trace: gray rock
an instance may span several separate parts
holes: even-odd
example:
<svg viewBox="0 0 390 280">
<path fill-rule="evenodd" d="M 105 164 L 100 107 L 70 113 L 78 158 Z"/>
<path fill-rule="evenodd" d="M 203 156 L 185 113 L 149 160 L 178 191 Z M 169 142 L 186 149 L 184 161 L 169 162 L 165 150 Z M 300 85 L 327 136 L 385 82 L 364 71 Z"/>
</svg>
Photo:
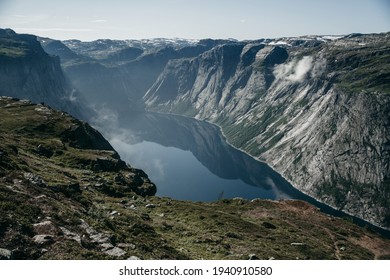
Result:
<svg viewBox="0 0 390 280">
<path fill-rule="evenodd" d="M 136 247 L 137 246 L 131 243 L 119 243 L 118 242 L 117 247 L 122 248 L 131 248 L 129 249 L 134 250 Z"/>
<path fill-rule="evenodd" d="M 100 244 L 109 243 L 111 243 L 111 237 L 109 234 L 98 232 L 95 230 L 90 226 L 85 221 L 81 219 L 81 226 L 87 233 L 92 242 Z"/>
<path fill-rule="evenodd" d="M 2 248 L 0 248 L 0 260 L 8 260 L 12 259 L 12 251 Z"/>
<path fill-rule="evenodd" d="M 52 221 L 47 220 L 49 221 L 45 221 L 38 223 L 33 224 L 34 230 L 37 234 L 42 235 L 57 235 L 59 231 L 59 230 L 52 222 Z"/>
<path fill-rule="evenodd" d="M 47 235 L 43 234 L 41 235 L 36 235 L 33 237 L 33 241 L 39 245 L 43 245 L 53 243 L 54 241 L 54 236 L 50 235 Z"/>
<path fill-rule="evenodd" d="M 60 227 L 60 228 L 62 231 L 64 235 L 67 239 L 75 240 L 77 243 L 81 244 L 81 236 L 78 234 L 72 232 L 66 228 L 64 227 Z"/>
<path fill-rule="evenodd" d="M 293 242 L 289 245 L 294 246 L 304 246 L 307 244 L 303 243 L 297 242 Z"/>
<path fill-rule="evenodd" d="M 116 247 L 113 248 L 108 250 L 104 252 L 106 254 L 110 256 L 116 257 L 120 257 L 126 255 L 126 251 L 123 250 L 123 249 Z"/>
<path fill-rule="evenodd" d="M 132 256 L 127 259 L 128 260 L 142 260 L 138 257 L 136 256 Z"/>
<path fill-rule="evenodd" d="M 99 245 L 102 251 L 106 251 L 110 249 L 112 249 L 115 247 L 110 243 L 103 243 L 99 244 Z"/>
<path fill-rule="evenodd" d="M 156 205 L 154 204 L 148 204 L 144 206 L 147 208 L 156 208 Z"/>
<path fill-rule="evenodd" d="M 31 182 L 33 184 L 41 186 L 46 186 L 46 182 L 38 175 L 29 172 L 25 172 L 27 173 L 24 173 L 24 178 Z"/>
</svg>

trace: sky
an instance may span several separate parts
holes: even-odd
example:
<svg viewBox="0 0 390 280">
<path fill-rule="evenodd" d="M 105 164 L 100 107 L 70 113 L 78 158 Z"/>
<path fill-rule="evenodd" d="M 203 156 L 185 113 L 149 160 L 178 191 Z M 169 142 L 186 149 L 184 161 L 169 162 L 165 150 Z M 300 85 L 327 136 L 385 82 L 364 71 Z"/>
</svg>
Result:
<svg viewBox="0 0 390 280">
<path fill-rule="evenodd" d="M 61 40 L 68 39 L 79 39 L 85 41 L 101 39 L 181 38 L 192 39 L 211 38 L 247 40 L 254 39 L 288 37 L 307 35 L 341 35 L 353 33 L 377 33 L 390 31 L 390 0 L 136 0 L 111 0 L 107 1 L 95 0 L 68 0 L 64 1 L 46 0 L 0 0 L 0 28 L 11 28 L 20 33 L 28 33 Z"/>
</svg>

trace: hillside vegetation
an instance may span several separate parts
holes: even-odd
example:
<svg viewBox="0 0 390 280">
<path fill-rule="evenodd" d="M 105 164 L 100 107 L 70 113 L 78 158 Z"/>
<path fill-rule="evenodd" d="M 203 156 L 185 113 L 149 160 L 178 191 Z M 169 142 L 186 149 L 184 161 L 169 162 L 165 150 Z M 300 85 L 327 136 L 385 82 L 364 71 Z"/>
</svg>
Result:
<svg viewBox="0 0 390 280">
<path fill-rule="evenodd" d="M 179 201 L 163 197 L 155 197 L 156 187 L 142 171 L 133 168 L 122 161 L 112 147 L 96 130 L 66 114 L 48 107 L 13 98 L 0 97 L 0 258 L 5 259 L 221 259 L 379 259 L 390 257 L 390 241 L 367 229 L 359 227 L 347 220 L 326 215 L 307 203 L 300 201 L 276 201 L 228 199 L 210 203 Z"/>
</svg>

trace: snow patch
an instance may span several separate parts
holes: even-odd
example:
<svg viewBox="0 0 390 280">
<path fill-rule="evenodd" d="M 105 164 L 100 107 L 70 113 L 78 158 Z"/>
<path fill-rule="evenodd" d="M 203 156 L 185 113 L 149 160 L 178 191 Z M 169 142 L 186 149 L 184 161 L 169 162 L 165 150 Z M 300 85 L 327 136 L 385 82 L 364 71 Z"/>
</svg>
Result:
<svg viewBox="0 0 390 280">
<path fill-rule="evenodd" d="M 285 41 L 280 41 L 274 42 L 275 41 L 271 42 L 267 45 L 285 45 L 290 46 L 292 45 L 287 42 Z"/>
<path fill-rule="evenodd" d="M 329 35 L 327 36 L 322 36 L 322 39 L 326 40 L 330 40 L 332 41 L 340 39 L 344 37 L 345 36 L 337 36 L 333 35 Z"/>
</svg>

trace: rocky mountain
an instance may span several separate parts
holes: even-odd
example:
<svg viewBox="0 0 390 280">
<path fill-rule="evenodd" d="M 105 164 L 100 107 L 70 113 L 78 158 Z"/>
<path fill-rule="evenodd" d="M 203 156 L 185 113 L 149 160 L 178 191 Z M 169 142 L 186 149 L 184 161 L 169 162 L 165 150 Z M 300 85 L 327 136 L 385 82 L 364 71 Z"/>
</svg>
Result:
<svg viewBox="0 0 390 280">
<path fill-rule="evenodd" d="M 235 199 L 208 203 L 181 201 L 152 196 L 156 191 L 156 187 L 141 170 L 134 169 L 121 160 L 119 156 L 101 134 L 84 122 L 79 121 L 67 114 L 42 105 L 37 105 L 27 101 L 9 97 L 0 97 L 0 259 L 386 259 L 390 257 L 390 241 L 366 228 L 360 227 L 344 219 L 331 217 L 322 213 L 316 208 L 302 201 L 271 201 Z"/>
<path fill-rule="evenodd" d="M 170 60 L 179 58 L 194 57 L 210 49 L 216 45 L 228 41 L 218 40 L 202 40 L 198 41 L 178 39 L 174 40 L 163 39 L 133 40 L 122 41 L 118 40 L 99 40 L 91 42 L 83 42 L 75 40 L 70 40 L 62 42 L 40 37 L 41 44 L 47 53 L 61 57 L 62 66 L 66 75 L 78 89 L 82 92 L 88 103 L 98 110 L 112 110 L 121 114 L 126 114 L 143 111 L 145 106 L 142 98 L 146 91 L 151 87 Z"/>
<path fill-rule="evenodd" d="M 342 37 L 310 37 L 246 42 L 211 40 L 203 40 L 182 46 L 178 44 L 148 48 L 115 42 L 120 47 L 102 56 L 112 42 L 94 52 L 85 52 L 62 42 L 40 38 L 41 43 L 50 55 L 43 51 L 35 36 L 17 34 L 8 29 L 0 31 L 0 94 L 41 102 L 76 115 L 83 115 L 87 110 L 81 103 L 77 88 L 81 88 L 86 100 L 103 109 L 116 110 L 123 116 L 142 109 L 185 115 L 219 124 L 231 143 L 255 157 L 265 161 L 278 171 L 298 189 L 332 206 L 389 229 L 389 119 L 389 34 L 353 35 Z M 0 101 L 0 258 L 32 259 L 171 258 L 242 259 L 253 258 L 365 259 L 390 257 L 389 240 L 344 219 L 329 217 L 306 203 L 298 201 L 223 200 L 212 203 L 187 202 L 155 197 L 156 188 L 144 172 L 128 166 L 96 130 L 64 113 L 53 110 L 43 104 L 35 105 L 26 100 L 2 97 Z"/>
<path fill-rule="evenodd" d="M 221 126 L 228 140 L 235 146 L 268 163 L 285 177 L 298 189 L 334 207 L 384 227 L 390 227 L 390 171 L 389 167 L 390 139 L 390 76 L 389 33 L 368 35 L 357 34 L 340 38 L 287 38 L 271 42 L 249 43 L 236 43 L 219 45 L 195 58 L 171 60 L 144 97 L 148 110 L 187 115 L 212 122 Z"/>
<path fill-rule="evenodd" d="M 25 35 L 17 34 L 13 31 L 9 29 L 0 29 L 0 95 L 12 96 L 18 98 L 31 100 L 37 103 L 43 102 L 57 108 L 68 112 L 74 115 L 85 119 L 90 113 L 78 91 L 70 83 L 65 77 L 61 67 L 59 58 L 48 55 L 42 48 L 36 37 L 32 35 Z"/>
<path fill-rule="evenodd" d="M 309 36 L 293 38 L 265 39 L 241 42 L 230 40 L 171 41 L 158 39 L 151 44 L 140 41 L 120 41 L 100 40 L 92 42 L 67 41 L 62 45 L 78 56 L 69 60 L 69 53 L 58 52 L 67 76 L 85 94 L 89 102 L 104 105 L 105 109 L 119 111 L 123 116 L 138 110 L 148 110 L 183 115 L 209 121 L 220 126 L 230 143 L 258 159 L 265 161 L 301 191 L 331 206 L 386 228 L 390 228 L 389 115 L 390 70 L 389 66 L 389 33 L 368 35 L 354 34 L 346 36 Z"/>
</svg>

